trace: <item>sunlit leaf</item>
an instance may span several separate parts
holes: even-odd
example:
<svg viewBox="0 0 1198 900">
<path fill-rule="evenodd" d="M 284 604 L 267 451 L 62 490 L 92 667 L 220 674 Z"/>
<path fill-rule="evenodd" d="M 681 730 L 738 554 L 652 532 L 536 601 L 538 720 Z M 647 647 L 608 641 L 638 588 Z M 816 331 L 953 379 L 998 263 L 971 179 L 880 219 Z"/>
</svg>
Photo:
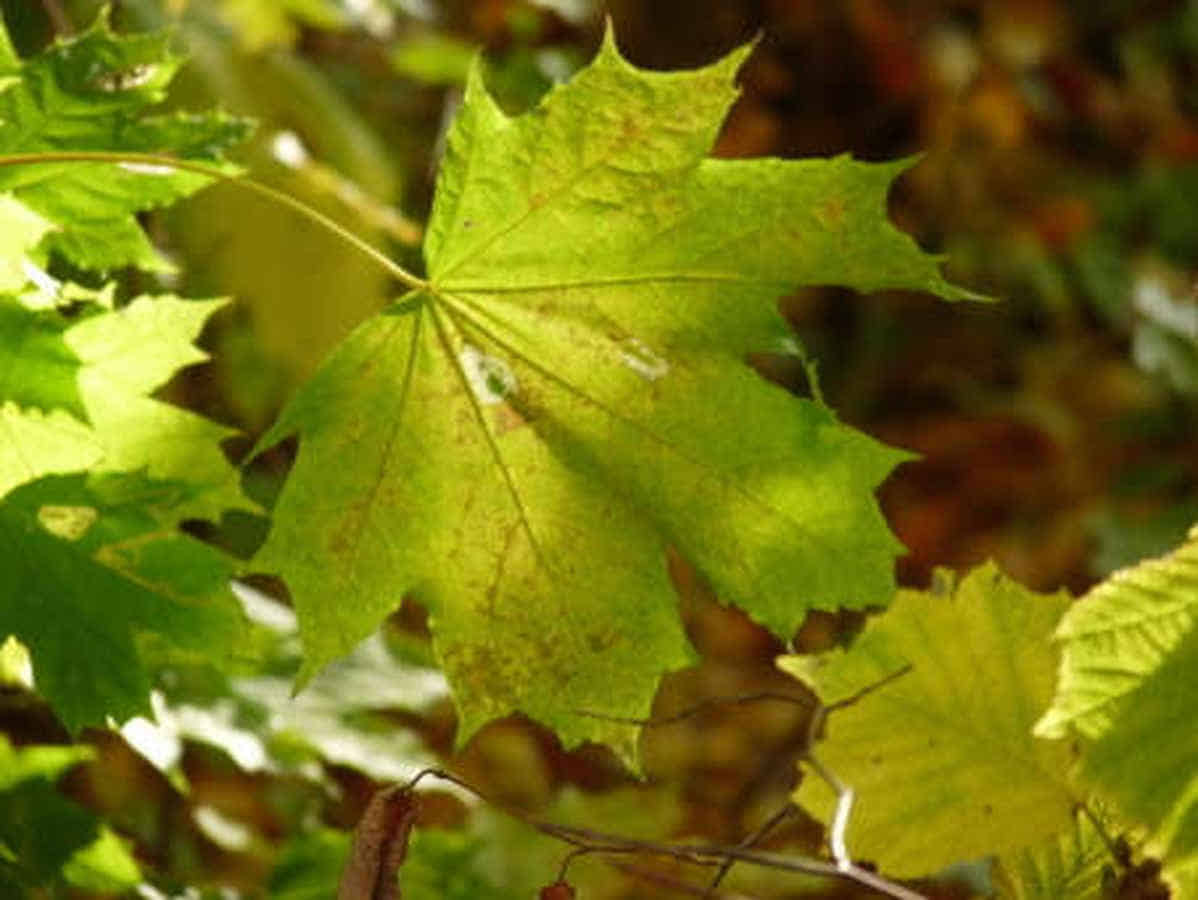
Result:
<svg viewBox="0 0 1198 900">
<path fill-rule="evenodd" d="M 0 353 L 6 361 L 0 371 L 0 404 L 11 402 L 23 408 L 31 407 L 46 412 L 61 409 L 86 422 L 86 412 L 76 383 L 82 360 L 64 343 L 63 334 L 69 324 L 54 310 L 32 311 L 12 297 L 0 294 Z"/>
<path fill-rule="evenodd" d="M 1165 875 L 1193 885 L 1198 869 L 1198 729 L 1195 725 L 1194 701 L 1198 691 L 1198 631 L 1191 630 L 1127 696 L 1110 728 L 1086 750 L 1083 769 L 1087 783 L 1114 802 L 1123 817 L 1148 827 L 1151 837 L 1150 846 L 1165 862 Z"/>
<path fill-rule="evenodd" d="M 206 360 L 208 356 L 193 344 L 209 317 L 226 302 L 219 300 L 186 300 L 172 296 L 140 297 L 121 309 L 87 318 L 65 333 L 66 343 L 83 361 L 79 382 L 88 416 L 104 455 L 98 468 L 108 471 L 146 470 L 152 478 L 187 482 L 194 487 L 194 498 L 175 511 L 176 517 L 218 518 L 223 510 L 232 508 L 255 509 L 241 492 L 239 474 L 220 448 L 220 442 L 236 433 L 233 429 L 149 396 L 185 366 Z"/>
<path fill-rule="evenodd" d="M 74 38 L 58 42 L 22 63 L 12 55 L 0 59 L 0 122 L 0 155 L 71 151 L 124 151 L 166 154 L 212 161 L 247 135 L 248 123 L 222 114 L 145 116 L 148 109 L 162 102 L 182 59 L 170 51 L 167 33 L 114 34 L 103 14 L 90 29 Z M 101 271 L 128 265 L 149 269 L 169 268 L 168 262 L 153 248 L 135 218 L 135 213 L 164 206 L 201 188 L 211 180 L 206 176 L 175 170 L 101 164 L 51 163 L 0 167 L 0 193 L 8 193 L 54 226 L 42 239 L 41 253 L 60 253 L 76 266 Z"/>
<path fill-rule="evenodd" d="M 255 509 L 241 492 L 239 475 L 221 450 L 219 442 L 236 433 L 231 429 L 149 396 L 183 367 L 208 358 L 192 343 L 210 316 L 224 301 L 193 301 L 164 296 L 142 297 L 117 310 L 94 309 L 61 333 L 65 360 L 60 363 L 58 388 L 51 382 L 43 391 L 65 393 L 61 371 L 70 357 L 78 361 L 73 376 L 87 424 L 59 409 L 46 412 L 9 402 L 0 407 L 6 439 L 0 442 L 0 494 L 41 475 L 95 468 L 105 471 L 145 470 L 152 478 L 185 482 L 191 489 L 178 495 L 179 506 L 172 512 L 175 520 L 192 517 L 216 519 L 227 508 Z M 57 315 L 52 312 L 13 312 L 22 320 Z M 29 382 L 23 379 L 24 396 L 29 400 Z M 24 371 L 29 379 L 38 371 L 31 366 Z"/>
<path fill-rule="evenodd" d="M 1068 777 L 1076 755 L 1068 743 L 1039 741 L 1031 735 L 1032 724 L 1051 697 L 1057 658 L 1048 636 L 1069 601 L 1065 594 L 1043 595 L 1026 590 L 988 564 L 972 571 L 953 591 L 901 591 L 889 611 L 873 621 L 847 651 L 835 651 L 812 664 L 807 658 L 785 658 L 780 664 L 811 684 L 826 704 L 837 703 L 873 687 L 854 702 L 829 714 L 826 739 L 814 748 L 819 760 L 855 791 L 857 798 L 848 835 L 848 851 L 898 876 L 929 874 L 957 861 L 1013 852 L 1069 829 L 1077 796 Z M 835 797 L 809 769 L 795 799 L 830 823 Z"/>
<path fill-rule="evenodd" d="M 8 194 L 0 194 L 0 291 L 7 293 L 21 290 L 29 279 L 25 264 L 26 257 L 51 229 L 51 223 Z"/>
<path fill-rule="evenodd" d="M 143 879 L 136 861 L 123 841 L 108 826 L 101 826 L 97 838 L 90 844 L 76 851 L 63 866 L 63 879 L 72 886 L 97 893 L 120 894 L 135 888 Z"/>
<path fill-rule="evenodd" d="M 1005 856 L 998 863 L 999 896 L 1006 900 L 1102 900 L 1105 895 L 1105 883 L 1111 876 L 1113 862 L 1110 851 L 1091 819 L 1079 813 L 1069 831 L 1052 839 Z"/>
<path fill-rule="evenodd" d="M 673 543 L 698 565 L 723 597 L 787 638 L 811 608 L 861 607 L 889 601 L 896 544 L 878 511 L 871 492 L 903 456 L 840 424 L 826 408 L 771 386 L 743 363 L 749 352 L 794 348 L 775 299 L 800 284 L 842 283 L 864 290 L 901 286 L 965 298 L 885 215 L 885 192 L 906 163 L 875 165 L 847 160 L 730 162 L 705 158 L 736 92 L 731 82 L 746 50 L 694 72 L 650 73 L 624 62 L 609 37 L 593 64 L 523 117 L 508 118 L 486 93 L 476 67 L 449 141 L 425 246 L 429 283 L 357 329 L 294 399 L 260 446 L 299 434 L 300 454 L 275 511 L 275 526 L 254 567 L 283 574 L 292 591 L 308 656 L 305 675 L 347 651 L 411 590 L 429 607 L 436 651 L 456 693 L 464 739 L 489 719 L 519 709 L 551 725 L 569 746 L 586 739 L 608 741 L 630 757 L 635 728 L 611 718 L 646 716 L 658 677 L 691 659 L 665 570 L 664 547 Z"/>
<path fill-rule="evenodd" d="M 1057 692 L 1052 705 L 1035 726 L 1037 735 L 1060 738 L 1071 730 L 1095 738 L 1110 729 L 1127 708 L 1127 699 L 1162 663 L 1187 634 L 1193 632 L 1198 612 L 1198 528 L 1193 528 L 1186 542 L 1172 553 L 1116 572 L 1080 599 L 1067 611 L 1054 635 L 1063 648 Z"/>
</svg>

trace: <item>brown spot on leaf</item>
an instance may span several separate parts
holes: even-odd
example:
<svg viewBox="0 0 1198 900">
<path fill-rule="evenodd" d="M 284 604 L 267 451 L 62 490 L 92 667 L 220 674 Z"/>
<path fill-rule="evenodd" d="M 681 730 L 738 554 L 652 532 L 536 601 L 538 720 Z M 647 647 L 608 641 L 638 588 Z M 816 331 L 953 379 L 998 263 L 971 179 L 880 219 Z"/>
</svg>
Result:
<svg viewBox="0 0 1198 900">
<path fill-rule="evenodd" d="M 614 628 L 608 628 L 603 630 L 589 633 L 586 638 L 588 647 L 592 652 L 600 653 L 610 649 L 620 643 L 622 637 L 619 631 Z"/>
<path fill-rule="evenodd" d="M 816 218 L 824 227 L 830 230 L 839 230 L 843 225 L 846 209 L 844 199 L 833 195 L 817 206 L 814 212 Z"/>
<path fill-rule="evenodd" d="M 498 436 L 525 426 L 529 423 L 517 410 L 507 403 L 495 405 L 493 415 L 493 428 Z"/>
</svg>

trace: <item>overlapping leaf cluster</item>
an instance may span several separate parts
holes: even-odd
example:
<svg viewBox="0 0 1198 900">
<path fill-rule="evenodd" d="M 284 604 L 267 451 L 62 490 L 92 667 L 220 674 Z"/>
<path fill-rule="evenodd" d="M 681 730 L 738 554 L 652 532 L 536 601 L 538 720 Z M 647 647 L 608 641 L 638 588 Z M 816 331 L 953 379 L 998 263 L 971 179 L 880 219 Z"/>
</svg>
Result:
<svg viewBox="0 0 1198 900">
<path fill-rule="evenodd" d="M 1116 573 L 1070 606 L 1065 595 L 1036 595 L 1000 575 L 992 564 L 930 592 L 902 591 L 890 611 L 870 626 L 851 649 L 816 658 L 788 657 L 781 665 L 814 687 L 830 707 L 854 697 L 856 702 L 830 713 L 827 741 L 815 753 L 855 790 L 859 800 L 849 849 L 898 874 L 923 875 L 956 861 L 998 853 L 1004 897 L 1098 898 L 1107 882 L 1136 875 L 1112 856 L 1107 843 L 1124 828 L 1164 864 L 1164 875 L 1183 898 L 1198 889 L 1198 730 L 1193 727 L 1193 700 L 1198 682 L 1198 632 L 1193 628 L 1198 591 L 1198 534 L 1173 553 Z M 796 796 L 803 805 L 831 817 L 836 798 L 816 779 L 808 778 Z"/>
<path fill-rule="evenodd" d="M 246 138 L 249 123 L 220 113 L 146 115 L 149 108 L 162 102 L 183 58 L 170 51 L 168 33 L 114 34 L 103 16 L 89 30 L 72 40 L 59 42 L 29 60 L 18 59 L 6 31 L 0 35 L 0 155 L 81 151 L 113 151 L 161 153 L 216 162 L 224 150 Z M 41 262 L 56 252 L 82 270 L 105 271 L 131 265 L 150 270 L 170 269 L 170 263 L 155 249 L 136 220 L 136 213 L 170 204 L 210 183 L 204 175 L 174 170 L 63 162 L 0 168 L 0 190 L 5 196 L 5 250 L 13 246 L 14 215 L 43 230 L 30 253 Z"/>
<path fill-rule="evenodd" d="M 150 396 L 182 367 L 206 358 L 191 342 L 222 301 L 189 301 L 165 295 L 117 303 L 113 286 L 95 288 L 106 271 L 130 266 L 162 272 L 171 265 L 148 241 L 135 215 L 187 195 L 209 182 L 205 175 L 65 160 L 16 165 L 19 159 L 45 160 L 83 151 L 162 153 L 212 160 L 246 134 L 246 123 L 219 114 L 151 116 L 180 62 L 161 35 L 117 36 L 102 17 L 91 30 L 22 62 L 0 23 L 0 184 L 0 548 L 0 634 L 31 652 L 33 683 L 71 731 L 149 710 L 150 664 L 188 654 L 207 657 L 230 641 L 240 623 L 228 586 L 233 567 L 218 552 L 177 532 L 180 520 L 248 504 L 218 443 L 232 431 Z M 53 791 L 50 780 L 88 751 L 12 750 L 0 745 L 0 797 L 5 825 L 0 881 L 16 894 L 62 882 L 94 891 L 124 891 L 141 881 L 137 866 L 114 835 Z M 75 272 L 93 287 L 51 277 L 49 269 Z M 55 767 L 29 770 L 30 762 L 61 755 Z"/>
<path fill-rule="evenodd" d="M 214 551 L 175 532 L 182 518 L 219 515 L 224 508 L 249 506 L 219 445 L 232 431 L 150 396 L 181 368 L 206 358 L 191 342 L 222 301 L 189 301 L 174 297 L 142 297 L 117 305 L 113 288 L 93 289 L 51 277 L 50 267 L 92 273 L 128 266 L 162 270 L 169 264 L 150 244 L 134 215 L 186 195 L 209 182 L 203 175 L 80 162 L 13 164 L 19 159 L 84 151 L 152 152 L 211 159 L 245 134 L 246 124 L 219 114 L 150 116 L 179 64 L 162 35 L 117 36 L 102 17 L 91 30 L 23 62 L 0 27 L 0 155 L 8 164 L 0 167 L 0 354 L 0 567 L 0 635 L 13 635 L 32 650 L 35 684 L 71 730 L 147 709 L 146 654 L 172 648 L 206 652 L 226 641 L 236 622 L 227 585 L 232 566 Z"/>
</svg>

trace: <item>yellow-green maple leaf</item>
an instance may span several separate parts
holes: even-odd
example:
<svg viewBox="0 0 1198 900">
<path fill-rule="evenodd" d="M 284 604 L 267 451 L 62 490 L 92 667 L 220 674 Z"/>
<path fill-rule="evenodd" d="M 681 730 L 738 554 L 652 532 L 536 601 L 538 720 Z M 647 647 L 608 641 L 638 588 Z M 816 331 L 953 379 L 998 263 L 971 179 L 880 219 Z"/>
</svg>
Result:
<svg viewBox="0 0 1198 900">
<path fill-rule="evenodd" d="M 592 64 L 522 117 L 509 118 L 488 95 L 476 66 L 450 137 L 424 250 L 429 279 L 350 336 L 294 399 L 261 445 L 299 434 L 299 457 L 275 511 L 275 526 L 254 567 L 283 574 L 292 590 L 308 657 L 306 674 L 350 649 L 411 591 L 430 608 L 435 649 L 455 691 L 465 737 L 490 718 L 521 710 L 551 725 L 569 745 L 588 739 L 613 743 L 630 756 L 635 727 L 599 717 L 644 717 L 661 672 L 684 665 L 692 656 L 676 612 L 662 551 L 673 544 L 702 569 L 721 595 L 787 637 L 809 609 L 883 604 L 891 597 L 895 542 L 875 505 L 872 491 L 904 455 L 842 425 L 827 408 L 770 385 L 744 363 L 747 353 L 794 348 L 775 299 L 799 285 L 837 283 L 864 290 L 901 287 L 966 298 L 942 279 L 937 263 L 885 219 L 885 192 L 906 163 L 872 165 L 847 159 L 726 161 L 706 158 L 736 92 L 733 81 L 747 49 L 700 70 L 669 73 L 641 71 L 621 58 L 609 36 Z"/>
</svg>

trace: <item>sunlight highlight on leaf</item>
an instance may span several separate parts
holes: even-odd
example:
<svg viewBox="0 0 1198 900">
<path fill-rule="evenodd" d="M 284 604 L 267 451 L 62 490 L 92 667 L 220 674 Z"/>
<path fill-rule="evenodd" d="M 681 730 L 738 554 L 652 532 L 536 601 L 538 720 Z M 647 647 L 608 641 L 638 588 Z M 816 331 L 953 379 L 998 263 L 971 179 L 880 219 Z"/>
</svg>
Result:
<svg viewBox="0 0 1198 900">
<path fill-rule="evenodd" d="M 165 32 L 116 35 L 111 29 L 105 12 L 91 28 L 68 40 L 55 42 L 42 52 L 23 61 L 13 59 L 4 67 L 8 82 L 0 93 L 0 156 L 44 152 L 97 149 L 172 153 L 181 157 L 218 161 L 222 151 L 242 141 L 251 129 L 248 122 L 222 113 L 145 115 L 148 110 L 161 102 L 183 59 L 169 51 L 170 35 Z M 210 184 L 210 179 L 191 171 L 149 172 L 105 164 L 50 163 L 0 167 L 0 198 L 14 198 L 50 225 L 35 250 L 41 261 L 56 252 L 81 269 L 105 271 L 125 266 L 161 271 L 170 269 L 170 263 L 149 241 L 135 218 L 136 213 L 165 206 Z"/>
<path fill-rule="evenodd" d="M 1194 627 L 1198 614 L 1198 526 L 1191 530 L 1187 542 L 1172 553 L 1116 572 L 1077 601 L 1066 613 L 1053 636 L 1063 647 L 1057 692 L 1052 705 L 1035 725 L 1036 735 L 1057 739 L 1073 731 L 1092 738 L 1105 734 L 1127 709 L 1127 697 L 1149 678 Z"/>
</svg>

